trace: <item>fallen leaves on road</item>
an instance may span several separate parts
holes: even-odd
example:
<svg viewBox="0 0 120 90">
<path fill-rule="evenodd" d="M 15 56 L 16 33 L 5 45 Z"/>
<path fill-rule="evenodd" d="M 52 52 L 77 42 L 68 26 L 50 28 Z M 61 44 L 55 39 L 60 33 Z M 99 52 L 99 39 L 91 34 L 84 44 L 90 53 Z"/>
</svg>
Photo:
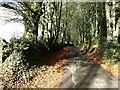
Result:
<svg viewBox="0 0 120 90">
<path fill-rule="evenodd" d="M 119 73 L 115 71 L 112 67 L 108 66 L 106 62 L 102 60 L 101 60 L 95 55 L 87 52 L 86 55 L 91 58 L 94 62 L 98 64 L 102 67 L 104 68 L 104 70 L 110 73 L 114 76 L 118 78 L 119 80 L 120 78 L 119 74 L 118 76 Z M 83 53 L 84 53 L 84 52 L 83 51 Z"/>
<path fill-rule="evenodd" d="M 45 57 L 44 59 L 46 59 L 46 62 L 47 64 L 39 67 L 40 68 L 36 68 L 36 70 L 37 74 L 35 78 L 33 78 L 33 80 L 25 84 L 19 85 L 17 86 L 20 88 L 59 88 L 59 82 L 61 78 L 62 74 L 63 76 L 64 70 L 64 66 L 67 65 L 68 61 L 66 58 L 67 58 L 67 55 L 68 49 L 66 46 L 65 48 Z M 50 62 L 49 63 L 50 63 L 48 66 L 48 62 L 48 61 L 52 61 Z"/>
</svg>

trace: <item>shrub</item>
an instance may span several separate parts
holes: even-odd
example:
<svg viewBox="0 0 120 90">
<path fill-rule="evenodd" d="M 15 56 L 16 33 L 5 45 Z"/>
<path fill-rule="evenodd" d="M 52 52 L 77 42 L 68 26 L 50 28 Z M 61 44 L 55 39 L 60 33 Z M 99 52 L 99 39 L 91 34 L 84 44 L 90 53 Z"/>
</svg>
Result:
<svg viewBox="0 0 120 90">
<path fill-rule="evenodd" d="M 108 59 L 115 62 L 116 64 L 119 60 L 120 62 L 120 56 L 119 58 L 120 54 L 120 44 L 115 44 L 110 42 L 108 43 L 107 43 L 105 47 L 106 47 L 106 50 L 104 54 L 104 59 Z"/>
</svg>

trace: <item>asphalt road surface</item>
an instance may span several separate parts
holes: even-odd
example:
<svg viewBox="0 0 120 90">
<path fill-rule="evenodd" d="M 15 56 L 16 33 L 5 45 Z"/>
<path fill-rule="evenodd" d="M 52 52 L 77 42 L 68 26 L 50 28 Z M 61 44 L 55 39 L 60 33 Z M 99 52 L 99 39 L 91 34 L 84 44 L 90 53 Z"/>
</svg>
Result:
<svg viewBox="0 0 120 90">
<path fill-rule="evenodd" d="M 88 57 L 80 52 L 76 47 L 71 47 L 69 52 L 68 55 L 69 59 L 69 63 L 67 67 L 66 65 L 66 70 L 61 80 L 60 84 L 60 88 L 85 88 L 89 89 L 96 88 L 108 88 L 108 90 L 111 88 L 116 88 L 118 90 L 119 87 L 118 87 L 120 83 L 117 78 L 113 76 L 109 73 L 105 71 L 102 67 L 95 63 Z"/>
</svg>

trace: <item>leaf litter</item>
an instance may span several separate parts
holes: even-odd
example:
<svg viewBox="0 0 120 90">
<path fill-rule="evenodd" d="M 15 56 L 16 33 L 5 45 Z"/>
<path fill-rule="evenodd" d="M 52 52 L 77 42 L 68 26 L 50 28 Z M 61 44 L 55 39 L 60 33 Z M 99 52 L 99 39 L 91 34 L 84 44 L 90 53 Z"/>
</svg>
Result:
<svg viewBox="0 0 120 90">
<path fill-rule="evenodd" d="M 67 57 L 68 48 L 66 47 L 62 48 L 64 49 L 59 50 L 56 52 L 52 54 L 45 57 L 46 61 L 47 64 L 45 64 L 36 68 L 35 73 L 36 71 L 36 76 L 30 81 L 24 84 L 21 84 L 17 85 L 17 88 L 59 88 L 59 83 L 61 78 L 64 73 L 64 66 L 66 66 L 68 62 Z M 48 63 L 49 63 L 48 60 L 51 61 L 49 65 Z"/>
</svg>

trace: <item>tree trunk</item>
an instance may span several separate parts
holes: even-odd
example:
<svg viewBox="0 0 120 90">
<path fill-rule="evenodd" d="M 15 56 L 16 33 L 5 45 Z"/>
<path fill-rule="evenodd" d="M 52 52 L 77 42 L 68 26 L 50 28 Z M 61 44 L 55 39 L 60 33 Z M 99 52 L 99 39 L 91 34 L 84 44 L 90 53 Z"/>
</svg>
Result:
<svg viewBox="0 0 120 90">
<path fill-rule="evenodd" d="M 62 3 L 61 1 L 59 8 L 60 9 L 59 14 L 58 20 L 56 20 L 56 26 L 57 28 L 56 37 L 53 43 L 54 45 L 56 43 L 59 36 L 60 28 L 60 23 L 61 17 L 62 7 Z"/>
<path fill-rule="evenodd" d="M 100 13 L 97 15 L 99 16 L 98 23 L 99 27 L 98 25 L 99 30 L 98 39 L 99 37 L 98 42 L 98 46 L 95 52 L 96 52 L 97 55 L 98 53 L 99 58 L 102 58 L 103 57 L 103 53 L 105 50 L 105 45 L 107 38 L 107 30 L 106 17 L 105 4 L 105 2 L 103 2 L 99 4 L 99 8 L 100 12 L 99 10 Z"/>
<path fill-rule="evenodd" d="M 107 29 L 106 16 L 105 6 L 105 2 L 103 2 L 101 6 L 102 11 L 101 14 L 100 28 L 99 35 L 99 44 L 102 44 L 100 45 L 104 44 L 105 41 L 106 43 L 107 35 Z"/>
<path fill-rule="evenodd" d="M 26 18 L 25 16 L 24 20 L 23 18 L 25 27 L 25 32 L 23 38 L 28 41 L 32 43 L 37 43 L 38 31 L 39 15 L 37 18 L 37 14 L 35 17 L 35 15 L 31 17 L 29 18 L 31 19 Z"/>
</svg>

